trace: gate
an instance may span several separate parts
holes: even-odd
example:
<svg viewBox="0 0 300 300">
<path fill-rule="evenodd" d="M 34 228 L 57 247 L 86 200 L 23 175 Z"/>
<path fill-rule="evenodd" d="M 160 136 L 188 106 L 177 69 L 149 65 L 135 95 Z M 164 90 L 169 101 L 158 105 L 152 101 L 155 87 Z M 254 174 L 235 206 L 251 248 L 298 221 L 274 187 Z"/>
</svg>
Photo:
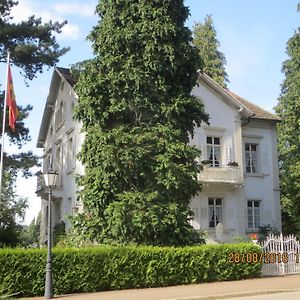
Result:
<svg viewBox="0 0 300 300">
<path fill-rule="evenodd" d="M 300 244 L 294 235 L 284 236 L 281 233 L 280 236 L 269 235 L 266 240 L 260 244 L 262 248 L 262 275 L 278 275 L 293 274 L 300 273 Z"/>
</svg>

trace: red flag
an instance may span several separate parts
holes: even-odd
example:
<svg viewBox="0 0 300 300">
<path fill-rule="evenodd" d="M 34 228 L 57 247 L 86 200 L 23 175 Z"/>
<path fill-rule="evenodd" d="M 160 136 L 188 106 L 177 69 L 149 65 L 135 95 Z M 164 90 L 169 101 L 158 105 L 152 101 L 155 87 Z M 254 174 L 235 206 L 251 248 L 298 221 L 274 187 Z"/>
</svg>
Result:
<svg viewBox="0 0 300 300">
<path fill-rule="evenodd" d="M 13 87 L 13 83 L 10 65 L 8 66 L 7 83 L 7 105 L 9 109 L 9 125 L 14 132 L 15 128 L 15 123 L 17 118 L 18 112 L 16 104 L 16 101 Z"/>
</svg>

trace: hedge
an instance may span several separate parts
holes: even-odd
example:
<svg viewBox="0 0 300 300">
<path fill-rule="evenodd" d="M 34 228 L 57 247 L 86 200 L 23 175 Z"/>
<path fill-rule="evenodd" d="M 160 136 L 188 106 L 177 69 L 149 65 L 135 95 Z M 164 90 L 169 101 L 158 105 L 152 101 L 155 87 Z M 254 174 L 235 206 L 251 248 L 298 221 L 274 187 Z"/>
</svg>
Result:
<svg viewBox="0 0 300 300">
<path fill-rule="evenodd" d="M 173 247 L 111 246 L 104 246 L 85 248 L 53 248 L 53 260 L 54 294 L 62 294 L 135 288 L 158 287 L 216 281 L 245 279 L 259 276 L 261 272 L 261 263 L 243 262 L 235 263 L 229 261 L 230 253 L 240 253 L 240 257 L 244 257 L 248 253 L 260 253 L 260 248 L 253 244 L 244 244 L 210 245 L 177 248 Z M 46 249 L 0 249 L 0 295 L 5 295 L 17 293 L 23 296 L 36 296 L 44 294 L 45 267 L 46 261 Z"/>
</svg>

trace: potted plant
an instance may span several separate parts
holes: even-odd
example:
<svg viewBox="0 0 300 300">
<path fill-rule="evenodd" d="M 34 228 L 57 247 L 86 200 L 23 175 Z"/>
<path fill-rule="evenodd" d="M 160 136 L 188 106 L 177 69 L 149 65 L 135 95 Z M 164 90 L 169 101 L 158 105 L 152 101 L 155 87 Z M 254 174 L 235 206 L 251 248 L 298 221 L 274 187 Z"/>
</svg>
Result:
<svg viewBox="0 0 300 300">
<path fill-rule="evenodd" d="M 227 165 L 233 167 L 237 167 L 238 165 L 239 164 L 235 161 L 231 161 L 230 163 L 229 161 Z"/>
<path fill-rule="evenodd" d="M 248 235 L 250 239 L 251 239 L 254 244 L 257 244 L 258 240 L 258 235 L 255 231 L 254 233 L 251 233 Z"/>
<path fill-rule="evenodd" d="M 203 160 L 202 159 L 201 164 L 205 166 L 211 165 L 211 161 L 209 160 Z"/>
</svg>

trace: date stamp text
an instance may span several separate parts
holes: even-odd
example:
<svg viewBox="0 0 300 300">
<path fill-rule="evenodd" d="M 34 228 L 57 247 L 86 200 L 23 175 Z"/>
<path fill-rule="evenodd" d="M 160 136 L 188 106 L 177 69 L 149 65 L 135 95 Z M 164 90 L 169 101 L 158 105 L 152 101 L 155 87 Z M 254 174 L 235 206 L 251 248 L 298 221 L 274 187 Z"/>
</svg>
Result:
<svg viewBox="0 0 300 300">
<path fill-rule="evenodd" d="M 267 264 L 284 263 L 289 263 L 289 259 L 290 260 L 296 263 L 299 263 L 300 259 L 300 255 L 297 251 L 297 253 L 292 253 L 288 254 L 287 252 L 279 253 L 273 252 L 257 253 L 253 252 L 245 253 L 234 252 L 230 252 L 229 254 L 228 252 L 228 262 L 233 263 L 263 263 Z"/>
</svg>

